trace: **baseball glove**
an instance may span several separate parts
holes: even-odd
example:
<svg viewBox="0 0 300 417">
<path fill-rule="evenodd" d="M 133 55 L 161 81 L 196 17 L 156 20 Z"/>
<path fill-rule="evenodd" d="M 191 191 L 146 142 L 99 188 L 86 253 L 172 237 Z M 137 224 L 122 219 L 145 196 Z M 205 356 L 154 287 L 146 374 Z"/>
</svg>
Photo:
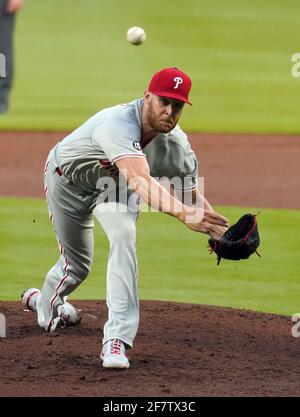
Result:
<svg viewBox="0 0 300 417">
<path fill-rule="evenodd" d="M 208 242 L 209 243 L 210 253 L 216 253 L 217 257 L 217 264 L 218 266 L 222 258 L 226 259 L 235 260 L 246 259 L 255 252 L 260 256 L 257 251 L 260 241 L 256 217 L 258 215 L 244 214 L 237 222 L 228 229 L 220 239 L 210 238 Z"/>
</svg>

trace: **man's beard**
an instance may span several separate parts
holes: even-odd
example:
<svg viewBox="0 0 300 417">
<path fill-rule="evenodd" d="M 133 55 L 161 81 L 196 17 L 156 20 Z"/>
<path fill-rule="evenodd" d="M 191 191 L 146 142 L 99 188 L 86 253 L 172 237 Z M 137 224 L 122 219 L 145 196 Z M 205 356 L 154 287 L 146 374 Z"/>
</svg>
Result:
<svg viewBox="0 0 300 417">
<path fill-rule="evenodd" d="M 174 122 L 168 121 L 164 121 L 158 120 L 153 111 L 152 108 L 149 108 L 148 117 L 148 122 L 151 128 L 160 133 L 167 133 L 171 131 L 175 126 Z"/>
</svg>

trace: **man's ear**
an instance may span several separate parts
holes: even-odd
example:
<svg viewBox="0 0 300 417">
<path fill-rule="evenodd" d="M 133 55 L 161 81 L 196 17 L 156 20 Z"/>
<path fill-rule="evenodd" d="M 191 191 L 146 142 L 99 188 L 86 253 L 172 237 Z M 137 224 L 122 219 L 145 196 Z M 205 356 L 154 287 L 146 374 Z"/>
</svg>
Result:
<svg viewBox="0 0 300 417">
<path fill-rule="evenodd" d="M 147 102 L 149 102 L 149 100 L 151 96 L 151 92 L 147 89 L 146 91 L 145 89 L 144 96 L 144 100 Z"/>
</svg>

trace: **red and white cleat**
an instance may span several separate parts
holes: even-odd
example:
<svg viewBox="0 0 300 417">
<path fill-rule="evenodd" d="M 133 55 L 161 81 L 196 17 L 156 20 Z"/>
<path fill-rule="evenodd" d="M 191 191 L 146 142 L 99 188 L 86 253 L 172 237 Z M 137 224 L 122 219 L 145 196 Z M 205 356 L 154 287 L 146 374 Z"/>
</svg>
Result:
<svg viewBox="0 0 300 417">
<path fill-rule="evenodd" d="M 111 339 L 104 344 L 101 351 L 100 358 L 103 362 L 103 368 L 113 368 L 126 369 L 130 367 L 129 361 L 125 354 L 125 344 L 121 340 L 117 339 Z"/>
<path fill-rule="evenodd" d="M 40 290 L 35 288 L 30 288 L 32 289 L 25 290 L 21 295 L 21 301 L 23 306 L 30 310 L 34 312 L 36 312 L 36 302 L 37 298 L 40 294 Z"/>
<path fill-rule="evenodd" d="M 73 305 L 66 301 L 61 305 L 57 308 L 59 316 L 52 320 L 51 330 L 49 331 L 54 331 L 56 327 L 62 328 L 67 326 L 71 326 L 79 324 L 81 320 L 81 318 L 77 310 Z M 37 288 L 33 288 L 24 291 L 21 296 L 22 305 L 33 312 L 37 312 L 37 300 L 41 293 Z"/>
</svg>

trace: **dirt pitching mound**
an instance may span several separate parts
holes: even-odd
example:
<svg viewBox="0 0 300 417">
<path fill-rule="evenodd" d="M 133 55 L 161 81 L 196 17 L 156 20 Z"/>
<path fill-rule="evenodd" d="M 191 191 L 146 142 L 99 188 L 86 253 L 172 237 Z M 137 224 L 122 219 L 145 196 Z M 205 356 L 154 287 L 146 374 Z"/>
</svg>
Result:
<svg viewBox="0 0 300 417">
<path fill-rule="evenodd" d="M 299 396 L 300 363 L 299 358 L 300 340 L 291 336 L 292 323 L 289 317 L 226 308 L 174 303 L 141 301 L 141 323 L 134 347 L 128 354 L 132 366 L 127 370 L 106 370 L 102 368 L 99 357 L 103 326 L 106 319 L 107 309 L 104 301 L 75 301 L 74 305 L 81 310 L 82 320 L 80 325 L 57 330 L 51 334 L 43 333 L 37 325 L 35 314 L 24 310 L 20 304 L 15 302 L 0 302 L 0 312 L 6 315 L 7 331 L 6 338 L 0 338 L 0 396 L 126 396 L 154 396 L 165 397 L 198 396 Z"/>
</svg>

